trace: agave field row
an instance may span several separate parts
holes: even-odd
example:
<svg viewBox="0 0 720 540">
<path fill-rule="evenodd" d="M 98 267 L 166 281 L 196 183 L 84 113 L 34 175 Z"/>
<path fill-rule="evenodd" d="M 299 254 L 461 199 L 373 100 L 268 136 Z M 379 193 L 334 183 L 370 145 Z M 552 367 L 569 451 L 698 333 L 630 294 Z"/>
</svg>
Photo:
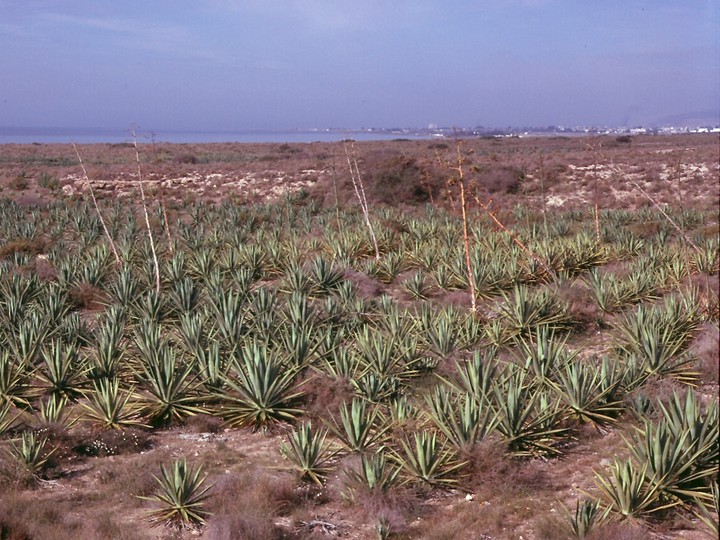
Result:
<svg viewBox="0 0 720 540">
<path fill-rule="evenodd" d="M 702 325 L 718 325 L 717 275 L 719 250 L 716 215 L 690 209 L 605 210 L 556 212 L 546 215 L 519 205 L 500 216 L 513 230 L 499 230 L 486 212 L 470 212 L 468 258 L 465 254 L 462 221 L 452 212 L 431 206 L 406 212 L 383 207 L 370 210 L 380 254 L 378 259 L 361 212 L 321 207 L 300 195 L 291 195 L 276 203 L 252 206 L 199 204 L 151 213 L 154 242 L 152 247 L 142 217 L 131 204 L 108 204 L 101 212 L 118 252 L 118 264 L 94 208 L 82 203 L 23 208 L 7 201 L 0 204 L 0 439 L 5 455 L 26 467 L 30 476 L 43 478 L 54 444 L 44 433 L 49 424 L 71 430 L 82 424 L 98 431 L 136 429 L 154 431 L 180 426 L 195 414 L 219 417 L 227 428 L 287 433 L 278 451 L 300 482 L 323 486 L 330 474 L 345 474 L 344 494 L 351 505 L 360 492 L 383 496 L 397 489 L 464 490 L 477 472 L 475 447 L 492 439 L 518 460 L 558 459 L 592 427 L 605 433 L 631 423 L 624 456 L 596 472 L 595 485 L 568 515 L 568 531 L 580 538 L 604 520 L 651 519 L 695 514 L 717 528 L 718 404 L 698 392 L 707 381 L 688 347 Z M 160 470 L 154 520 L 200 526 L 208 516 L 202 505 L 213 488 L 202 480 L 200 465 L 177 461 Z M 314 400 L 318 385 L 347 389 L 343 400 L 325 408 Z M 672 380 L 674 391 L 662 399 L 648 397 L 647 386 Z M 355 467 L 340 471 L 342 456 L 357 454 Z M 376 530 L 381 537 L 390 534 L 390 525 L 380 519 Z M 470 289 L 477 295 L 478 312 L 468 309 Z M 602 344 L 588 339 L 602 330 Z"/>
</svg>

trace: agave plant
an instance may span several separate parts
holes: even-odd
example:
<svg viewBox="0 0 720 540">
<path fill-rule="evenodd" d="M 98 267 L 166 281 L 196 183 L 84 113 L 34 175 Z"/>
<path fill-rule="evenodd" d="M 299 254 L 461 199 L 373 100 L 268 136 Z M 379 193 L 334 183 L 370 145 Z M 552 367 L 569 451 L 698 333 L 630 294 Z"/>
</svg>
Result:
<svg viewBox="0 0 720 540">
<path fill-rule="evenodd" d="M 596 484 L 600 490 L 601 500 L 606 509 L 606 513 L 615 513 L 621 518 L 641 518 L 664 508 L 660 503 L 661 494 L 658 489 L 646 483 L 647 464 L 639 468 L 630 460 L 619 461 L 616 458 L 610 472 L 611 478 L 607 479 L 599 473 L 595 473 Z"/>
<path fill-rule="evenodd" d="M 114 378 L 102 378 L 93 381 L 93 390 L 89 393 L 87 402 L 81 404 L 85 410 L 84 419 L 104 429 L 121 429 L 125 427 L 137 426 L 141 424 L 142 406 L 134 397 L 132 388 L 125 391 L 120 389 L 119 381 Z"/>
<path fill-rule="evenodd" d="M 475 399 L 481 401 L 487 400 L 491 392 L 493 383 L 500 375 L 501 370 L 498 365 L 495 354 L 495 350 L 491 349 L 486 349 L 482 351 L 474 351 L 472 356 L 467 362 L 456 362 L 456 373 L 453 378 L 445 381 L 455 388 L 470 395 Z"/>
<path fill-rule="evenodd" d="M 15 416 L 11 416 L 11 404 L 7 402 L 3 403 L 0 403 L 0 436 L 4 435 L 6 431 L 7 431 L 13 426 L 20 415 L 20 413 L 15 414 Z"/>
<path fill-rule="evenodd" d="M 254 342 L 242 348 L 239 359 L 233 362 L 226 378 L 226 389 L 217 395 L 223 404 L 221 413 L 229 426 L 250 426 L 254 429 L 266 429 L 281 421 L 291 421 L 302 412 L 293 406 L 303 393 L 296 389 L 295 380 L 296 370 L 285 365 L 268 351 L 267 346 Z"/>
<path fill-rule="evenodd" d="M 700 512 L 695 512 L 696 516 L 705 524 L 711 533 L 716 537 L 720 534 L 720 524 L 718 518 L 720 515 L 720 488 L 717 480 L 712 480 L 710 484 L 711 500 L 709 505 L 705 501 L 697 500 Z"/>
<path fill-rule="evenodd" d="M 698 374 L 689 369 L 690 357 L 681 355 L 697 322 L 681 320 L 675 312 L 644 308 L 641 304 L 635 313 L 624 317 L 616 326 L 620 336 L 618 348 L 627 355 L 637 357 L 648 376 L 671 377 L 679 382 L 692 385 L 697 380 Z"/>
<path fill-rule="evenodd" d="M 394 453 L 395 460 L 401 466 L 402 470 L 415 480 L 434 486 L 443 487 L 451 487 L 458 483 L 458 471 L 466 464 L 457 460 L 453 451 L 447 448 L 447 443 L 442 443 L 438 441 L 436 433 L 423 430 L 414 434 L 412 441 L 400 440 L 402 451 Z"/>
<path fill-rule="evenodd" d="M 497 416 L 484 401 L 475 399 L 472 394 L 463 394 L 459 396 L 453 396 L 445 386 L 439 385 L 431 395 L 425 397 L 430 409 L 429 415 L 431 420 L 435 425 L 456 448 L 466 451 L 470 449 L 479 441 L 485 438 L 494 428 L 497 421 Z"/>
<path fill-rule="evenodd" d="M 77 422 L 77 418 L 69 418 L 68 398 L 64 395 L 56 394 L 52 394 L 46 399 L 40 399 L 39 409 L 36 414 L 40 424 L 46 424 L 44 425 L 55 424 L 61 426 L 65 429 L 69 428 Z"/>
<path fill-rule="evenodd" d="M 633 457 L 644 466 L 647 483 L 655 492 L 659 493 L 665 507 L 677 505 L 695 498 L 710 499 L 707 480 L 716 477 L 718 472 L 717 418 L 715 409 L 715 418 L 702 419 L 693 409 L 693 401 L 687 400 L 683 409 L 696 416 L 689 422 L 663 409 L 664 418 L 655 424 L 646 420 L 643 428 L 638 428 L 636 436 L 628 443 Z"/>
<path fill-rule="evenodd" d="M 531 340 L 521 336 L 515 339 L 521 360 L 525 361 L 526 368 L 530 370 L 541 384 L 550 384 L 555 376 L 562 367 L 571 362 L 578 353 L 566 352 L 565 345 L 567 338 L 556 337 L 554 330 L 545 324 L 537 328 L 535 335 Z"/>
<path fill-rule="evenodd" d="M 591 532 L 596 524 L 605 518 L 607 512 L 601 512 L 600 500 L 594 500 L 586 497 L 582 502 L 577 501 L 575 510 L 572 514 L 563 504 L 561 506 L 568 519 L 568 525 L 569 531 L 575 538 L 582 539 L 586 538 Z"/>
<path fill-rule="evenodd" d="M 79 355 L 79 351 L 72 345 L 64 345 L 60 340 L 56 339 L 46 348 L 42 350 L 43 362 L 38 370 L 38 376 L 42 383 L 46 393 L 68 398 L 75 399 L 81 396 L 83 392 L 84 376 L 88 369 L 85 362 Z"/>
<path fill-rule="evenodd" d="M 205 525 L 206 519 L 210 514 L 205 508 L 205 503 L 210 496 L 209 492 L 213 486 L 204 484 L 208 475 L 202 476 L 202 466 L 195 468 L 183 459 L 174 461 L 167 467 L 161 465 L 161 477 L 153 476 L 159 484 L 157 493 L 150 497 L 139 497 L 142 499 L 155 502 L 160 507 L 149 512 L 148 516 L 155 525 L 169 525 L 177 528 L 186 527 L 197 527 Z"/>
<path fill-rule="evenodd" d="M 331 470 L 328 465 L 336 452 L 331 451 L 326 443 L 327 429 L 322 429 L 314 432 L 310 421 L 293 429 L 287 437 L 287 443 L 282 443 L 280 447 L 281 454 L 292 463 L 294 469 L 298 471 L 302 480 L 309 480 L 321 486 L 324 479 Z"/>
<path fill-rule="evenodd" d="M 388 424 L 381 425 L 381 417 L 379 409 L 375 407 L 369 409 L 366 400 L 354 397 L 349 408 L 345 402 L 340 406 L 340 426 L 334 420 L 327 424 L 329 428 L 345 447 L 352 452 L 364 452 L 383 442 L 390 427 Z"/>
<path fill-rule="evenodd" d="M 420 323 L 431 351 L 436 354 L 441 358 L 447 358 L 456 348 L 458 336 L 456 321 L 460 319 L 459 313 L 452 309 L 445 310 L 436 315 L 433 314 L 423 306 L 419 317 Z"/>
<path fill-rule="evenodd" d="M 698 401 L 695 392 L 690 390 L 686 392 L 684 401 L 676 392 L 666 406 L 661 401 L 659 405 L 667 428 L 675 439 L 680 440 L 686 432 L 688 434 L 683 445 L 695 456 L 695 467 L 700 469 L 717 467 L 720 450 L 717 445 L 718 435 L 718 403 L 714 400 L 710 401 L 703 411 Z"/>
<path fill-rule="evenodd" d="M 174 348 L 167 344 L 158 348 L 154 353 L 157 357 L 143 360 L 138 375 L 138 381 L 143 391 L 142 397 L 143 411 L 154 425 L 168 425 L 174 422 L 181 421 L 190 416 L 204 412 L 202 408 L 197 405 L 199 399 L 196 392 L 197 376 L 193 374 L 193 364 L 179 362 Z"/>
<path fill-rule="evenodd" d="M 512 299 L 503 292 L 503 301 L 499 306 L 502 317 L 506 320 L 509 326 L 516 335 L 528 335 L 534 332 L 538 326 L 548 325 L 556 329 L 562 329 L 567 327 L 569 322 L 568 307 L 566 303 L 545 288 L 532 294 L 526 286 L 515 286 Z"/>
<path fill-rule="evenodd" d="M 402 469 L 398 466 L 394 466 L 388 462 L 383 451 L 380 451 L 376 454 L 362 454 L 358 470 L 351 468 L 345 471 L 347 479 L 345 489 L 342 493 L 345 497 L 351 500 L 355 499 L 357 493 L 363 491 L 373 494 L 386 494 L 399 484 L 398 476 Z"/>
<path fill-rule="evenodd" d="M 18 359 L 12 355 L 7 349 L 0 353 L 0 407 L 4 404 L 15 404 L 21 406 L 28 406 L 31 389 L 30 381 L 35 370 L 31 363 L 26 360 Z"/>
<path fill-rule="evenodd" d="M 130 269 L 126 268 L 118 273 L 115 279 L 108 287 L 108 291 L 115 302 L 122 306 L 130 306 L 136 299 L 140 292 L 140 282 Z"/>
<path fill-rule="evenodd" d="M 601 372 L 591 364 L 580 361 L 575 361 L 567 364 L 557 372 L 557 382 L 552 385 L 565 405 L 570 409 L 571 415 L 581 422 L 592 422 L 599 425 L 614 423 L 618 414 L 623 410 L 623 403 L 614 399 L 621 381 L 617 379 L 609 385 L 605 384 Z"/>
<path fill-rule="evenodd" d="M 494 404 L 498 412 L 497 430 L 507 442 L 509 450 L 517 455 L 557 455 L 559 452 L 554 443 L 566 429 L 558 425 L 558 404 L 547 401 L 547 396 L 525 382 L 527 373 L 516 368 L 510 370 L 504 381 L 493 382 Z"/>
<path fill-rule="evenodd" d="M 46 447 L 48 442 L 47 436 L 37 437 L 35 433 L 31 431 L 23 431 L 19 441 L 11 441 L 9 451 L 9 455 L 21 464 L 33 478 L 37 478 L 42 472 L 55 449 L 48 450 Z"/>
<path fill-rule="evenodd" d="M 422 270 L 418 270 L 415 274 L 405 280 L 401 284 L 402 288 L 406 291 L 412 300 L 426 300 L 430 292 L 425 274 Z"/>
<path fill-rule="evenodd" d="M 343 273 L 339 270 L 333 267 L 326 259 L 321 256 L 317 256 L 312 262 L 310 266 L 310 275 L 315 291 L 321 294 L 328 294 L 336 290 L 343 281 Z"/>
</svg>

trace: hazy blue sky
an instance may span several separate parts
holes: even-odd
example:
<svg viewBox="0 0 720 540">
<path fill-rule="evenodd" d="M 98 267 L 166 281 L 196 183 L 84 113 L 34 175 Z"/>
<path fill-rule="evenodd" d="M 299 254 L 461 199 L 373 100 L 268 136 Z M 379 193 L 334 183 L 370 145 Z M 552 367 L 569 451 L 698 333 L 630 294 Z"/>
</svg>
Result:
<svg viewBox="0 0 720 540">
<path fill-rule="evenodd" d="M 462 126 L 574 125 L 587 124 L 635 125 L 698 110 L 717 115 L 720 105 L 720 5 L 717 0 L 444 0 L 121 0 L 0 0 L 0 126 L 125 127 L 135 124 L 146 130 L 238 130 L 327 127 Z"/>
</svg>

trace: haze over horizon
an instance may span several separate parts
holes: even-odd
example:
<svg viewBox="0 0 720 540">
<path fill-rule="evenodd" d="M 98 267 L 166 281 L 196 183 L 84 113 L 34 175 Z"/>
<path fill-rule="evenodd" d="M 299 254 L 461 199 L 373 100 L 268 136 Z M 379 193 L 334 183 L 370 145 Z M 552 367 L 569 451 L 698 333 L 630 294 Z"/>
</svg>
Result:
<svg viewBox="0 0 720 540">
<path fill-rule="evenodd" d="M 667 118 L 700 115 L 720 117 L 720 1 L 610 0 L 601 4 L 555 0 L 456 1 L 441 3 L 424 0 L 288 0 L 269 3 L 261 0 L 165 0 L 112 3 L 90 1 L 0 0 L 0 126 L 125 129 L 132 124 L 146 130 L 267 130 L 339 127 L 421 127 L 433 124 L 444 126 L 649 125 Z"/>
</svg>

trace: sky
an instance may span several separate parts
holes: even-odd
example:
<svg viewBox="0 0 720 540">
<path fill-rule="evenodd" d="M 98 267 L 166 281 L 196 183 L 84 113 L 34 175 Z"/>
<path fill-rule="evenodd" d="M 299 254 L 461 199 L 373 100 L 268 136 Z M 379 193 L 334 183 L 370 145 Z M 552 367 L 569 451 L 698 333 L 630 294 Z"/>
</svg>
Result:
<svg viewBox="0 0 720 540">
<path fill-rule="evenodd" d="M 125 128 L 135 125 L 147 130 L 280 130 L 285 129 L 426 127 L 430 124 L 455 127 L 650 125 L 671 118 L 706 117 L 720 123 L 720 3 L 716 0 L 445 0 L 122 0 L 0 0 L 0 126 L 37 127 Z"/>
</svg>

